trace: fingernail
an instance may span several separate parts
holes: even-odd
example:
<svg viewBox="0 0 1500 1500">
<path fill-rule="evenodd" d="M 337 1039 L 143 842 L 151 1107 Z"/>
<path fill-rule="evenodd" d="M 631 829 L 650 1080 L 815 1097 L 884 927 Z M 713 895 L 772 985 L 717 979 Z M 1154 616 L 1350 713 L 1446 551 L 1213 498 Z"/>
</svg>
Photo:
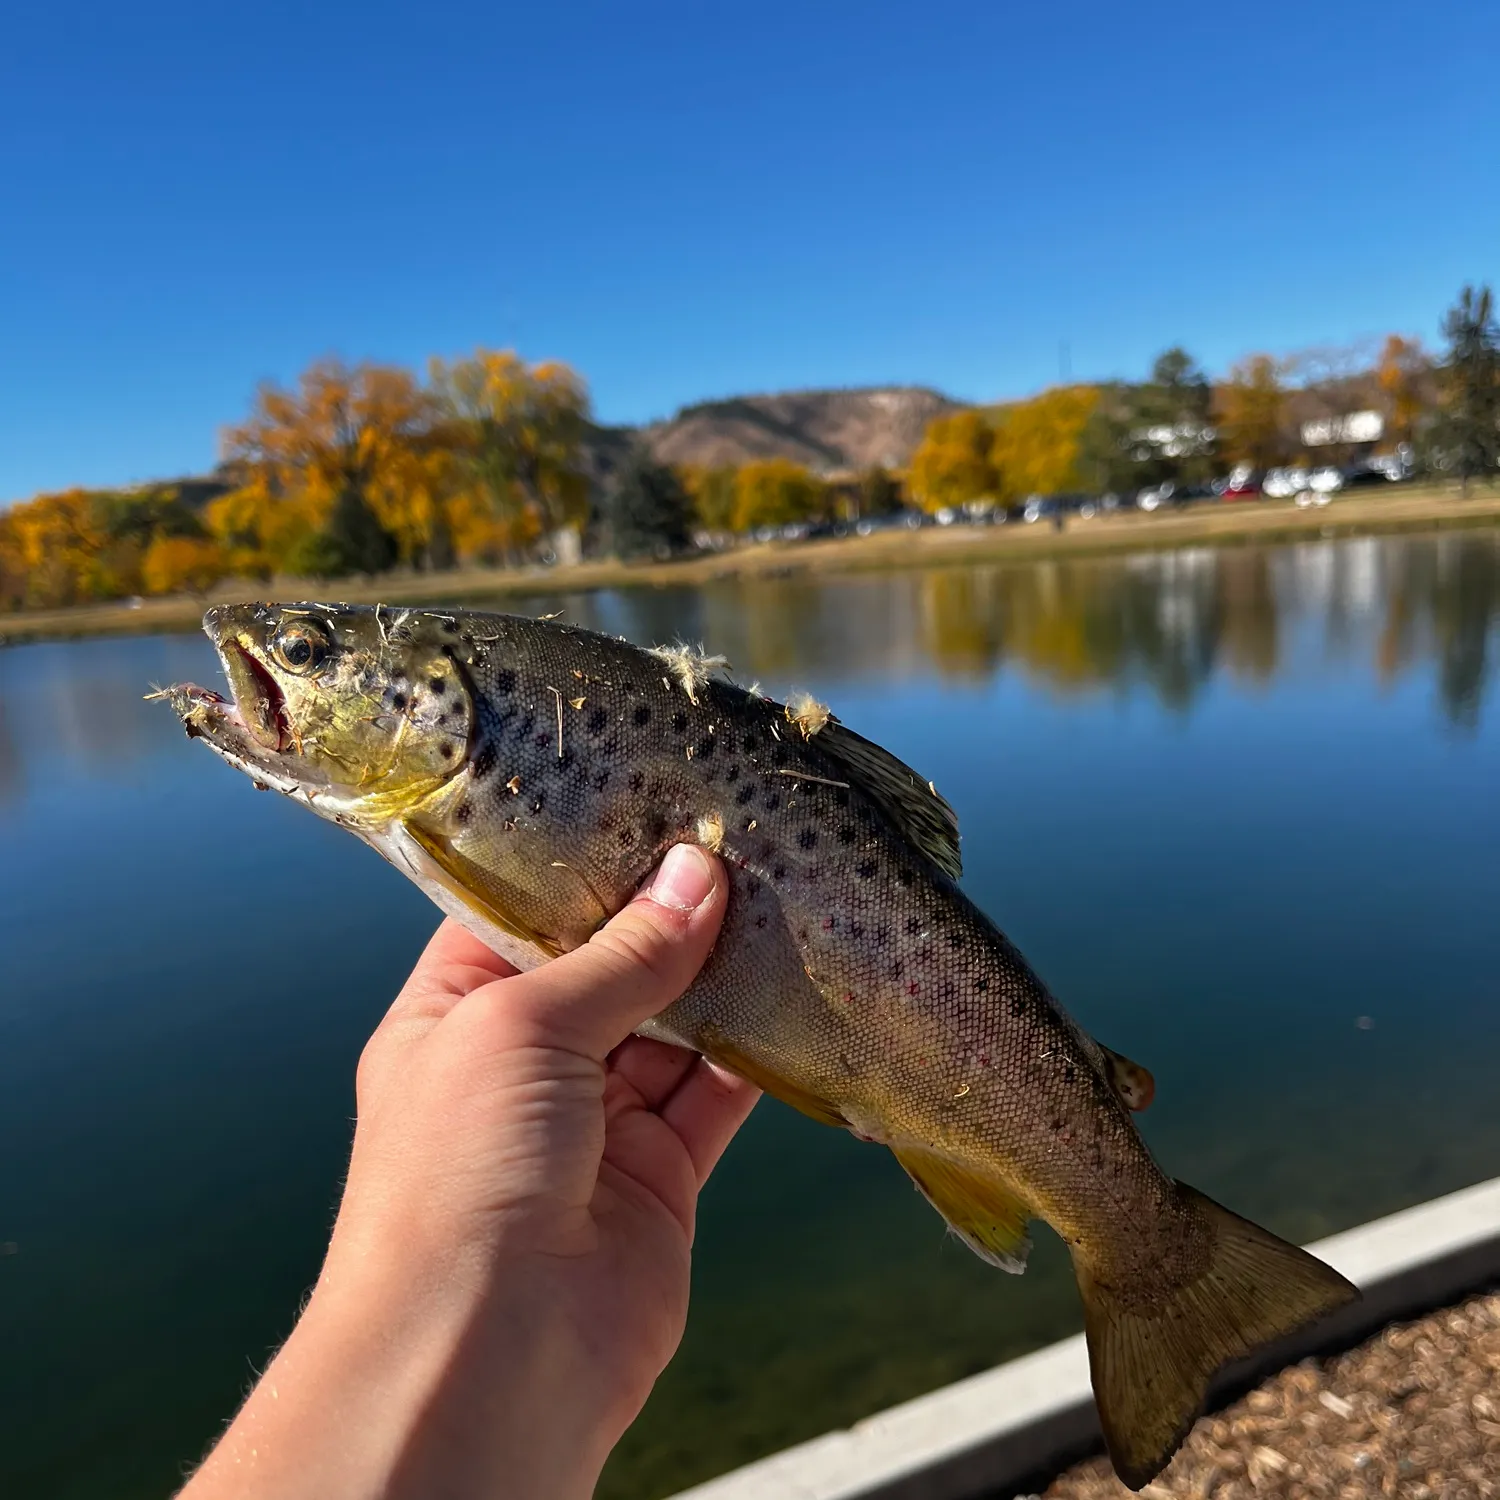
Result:
<svg viewBox="0 0 1500 1500">
<path fill-rule="evenodd" d="M 667 853 L 650 888 L 650 895 L 657 904 L 685 911 L 694 910 L 704 902 L 713 890 L 713 873 L 707 856 L 698 847 L 691 845 L 676 845 Z"/>
</svg>

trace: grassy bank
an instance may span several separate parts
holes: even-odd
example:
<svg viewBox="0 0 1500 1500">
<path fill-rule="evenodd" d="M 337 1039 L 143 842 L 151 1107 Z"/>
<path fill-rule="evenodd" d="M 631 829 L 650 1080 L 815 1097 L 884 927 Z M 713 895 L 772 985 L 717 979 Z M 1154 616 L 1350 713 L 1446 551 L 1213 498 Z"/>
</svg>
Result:
<svg viewBox="0 0 1500 1500">
<path fill-rule="evenodd" d="M 1183 511 L 1121 512 L 1084 521 L 1073 518 L 1061 532 L 1044 522 L 993 527 L 928 528 L 806 543 L 758 545 L 666 563 L 626 564 L 610 558 L 565 568 L 475 569 L 322 583 L 282 578 L 266 584 L 235 581 L 215 590 L 206 602 L 228 602 L 252 598 L 336 598 L 351 602 L 434 603 L 649 584 L 699 583 L 725 577 L 820 573 L 1064 556 L 1086 556 L 1155 548 L 1285 542 L 1306 539 L 1500 525 L 1500 490 L 1483 486 L 1463 500 L 1454 489 L 1400 488 L 1337 498 L 1328 507 L 1299 510 L 1287 501 L 1201 505 Z M 146 600 L 133 607 L 121 602 L 0 615 L 0 644 L 112 634 L 145 634 L 196 630 L 206 601 L 190 596 Z"/>
</svg>

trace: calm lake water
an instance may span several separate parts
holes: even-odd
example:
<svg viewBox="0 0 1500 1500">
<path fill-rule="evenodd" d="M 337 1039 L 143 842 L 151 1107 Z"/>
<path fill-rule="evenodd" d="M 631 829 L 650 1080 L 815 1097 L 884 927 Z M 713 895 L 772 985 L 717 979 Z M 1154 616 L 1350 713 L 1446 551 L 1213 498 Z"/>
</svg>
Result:
<svg viewBox="0 0 1500 1500">
<path fill-rule="evenodd" d="M 1303 1241 L 1500 1172 L 1500 703 L 1500 533 L 1470 534 L 804 580 L 799 577 L 527 602 L 641 641 L 701 639 L 771 691 L 803 686 L 935 780 L 962 818 L 967 884 L 1090 1031 L 1153 1069 L 1159 1090 L 1143 1129 L 1170 1172 Z M 0 650 L 0 1494 L 78 1500 L 162 1497 L 204 1447 L 286 1329 L 318 1266 L 347 1151 L 357 1053 L 436 920 L 424 897 L 367 849 L 280 798 L 260 797 L 139 696 L 151 682 L 217 678 L 206 641 L 182 636 Z M 954 1243 L 887 1155 L 765 1102 L 724 1161 L 701 1212 L 692 1321 L 683 1350 L 605 1475 L 604 1496 L 645 1500 L 1066 1334 L 1081 1322 L 1063 1255 L 1045 1234 L 1024 1279 L 991 1272 Z"/>
</svg>

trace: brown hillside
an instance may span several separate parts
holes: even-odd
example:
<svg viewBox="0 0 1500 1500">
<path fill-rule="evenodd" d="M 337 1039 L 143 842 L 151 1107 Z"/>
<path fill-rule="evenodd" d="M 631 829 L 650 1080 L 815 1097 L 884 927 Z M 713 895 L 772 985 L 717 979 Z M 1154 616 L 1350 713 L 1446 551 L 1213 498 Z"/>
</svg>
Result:
<svg viewBox="0 0 1500 1500">
<path fill-rule="evenodd" d="M 904 465 L 932 418 L 958 408 L 958 403 L 932 390 L 920 388 L 881 388 L 873 389 L 812 391 L 741 397 L 703 403 L 683 409 L 671 419 L 648 426 L 641 432 L 658 461 L 711 467 L 776 457 L 791 459 L 823 474 L 862 470 L 876 464 L 894 467 Z"/>
</svg>

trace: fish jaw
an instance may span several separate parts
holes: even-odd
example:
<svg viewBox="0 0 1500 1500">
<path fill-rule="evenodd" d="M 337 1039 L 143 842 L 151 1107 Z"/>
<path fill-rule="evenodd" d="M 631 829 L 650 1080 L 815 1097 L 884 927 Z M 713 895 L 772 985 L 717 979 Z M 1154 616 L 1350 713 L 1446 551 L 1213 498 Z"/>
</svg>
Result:
<svg viewBox="0 0 1500 1500">
<path fill-rule="evenodd" d="M 305 768 L 292 766 L 282 752 L 279 732 L 272 744 L 268 726 L 276 721 L 263 709 L 251 709 L 248 715 L 241 702 L 228 700 L 216 691 L 193 684 L 176 684 L 149 696 L 165 700 L 176 713 L 190 739 L 200 739 L 222 760 L 248 777 L 258 789 L 274 790 L 295 798 L 325 816 L 340 819 L 348 810 L 346 798 L 335 797 L 332 787 Z"/>
</svg>

